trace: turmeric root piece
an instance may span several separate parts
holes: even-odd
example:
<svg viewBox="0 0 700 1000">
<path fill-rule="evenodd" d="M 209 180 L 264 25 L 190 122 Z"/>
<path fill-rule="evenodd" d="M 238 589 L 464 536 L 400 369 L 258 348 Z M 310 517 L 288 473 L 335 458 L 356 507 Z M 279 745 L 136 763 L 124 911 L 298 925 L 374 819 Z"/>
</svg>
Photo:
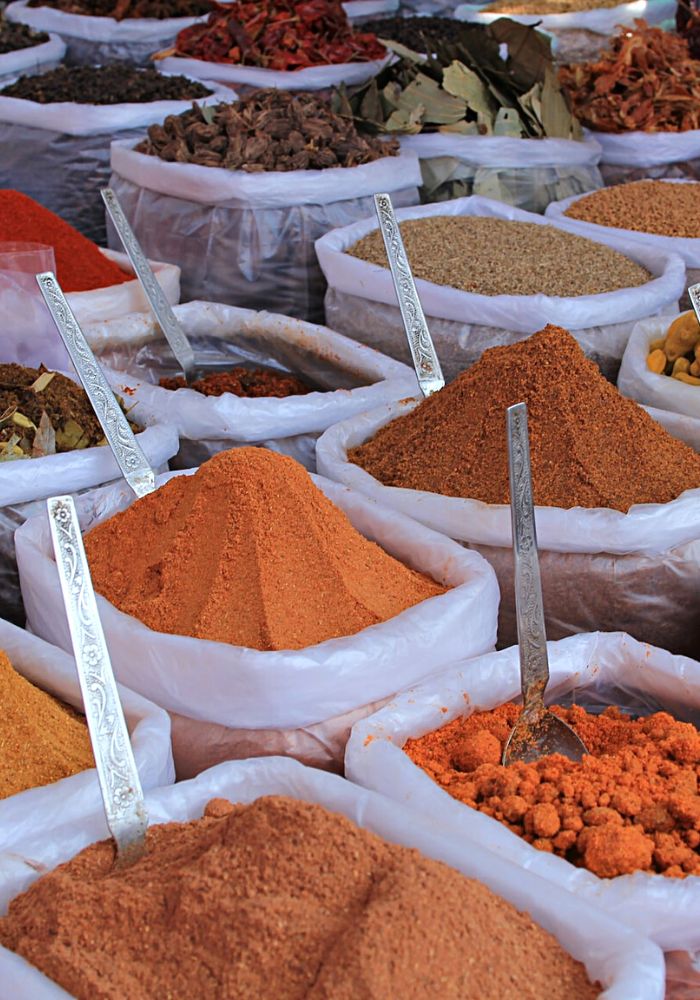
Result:
<svg viewBox="0 0 700 1000">
<path fill-rule="evenodd" d="M 658 349 L 653 351 L 648 355 L 647 362 L 648 367 L 653 373 L 663 374 L 667 363 L 667 357 L 663 350 Z"/>
<path fill-rule="evenodd" d="M 678 317 L 671 325 L 668 330 L 664 347 L 664 351 L 667 359 L 672 362 L 686 354 L 694 351 L 696 346 L 700 341 L 700 327 L 692 309 Z"/>
</svg>

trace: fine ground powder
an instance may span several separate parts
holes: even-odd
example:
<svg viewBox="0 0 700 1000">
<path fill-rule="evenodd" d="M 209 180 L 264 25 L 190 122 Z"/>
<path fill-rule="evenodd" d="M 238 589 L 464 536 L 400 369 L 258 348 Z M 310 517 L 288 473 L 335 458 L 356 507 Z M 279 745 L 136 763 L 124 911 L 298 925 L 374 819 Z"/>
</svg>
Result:
<svg viewBox="0 0 700 1000">
<path fill-rule="evenodd" d="M 243 448 L 220 453 L 200 467 L 194 476 L 179 476 L 92 530 L 84 541 L 96 590 L 124 612 L 134 616 L 156 631 L 188 635 L 263 650 L 296 649 L 355 632 L 390 618 L 425 599 L 444 593 L 443 586 L 405 566 L 354 530 L 347 517 L 318 490 L 303 467 L 290 458 L 262 448 Z"/>
<path fill-rule="evenodd" d="M 444 389 L 423 401 L 416 409 L 380 429 L 372 440 L 350 452 L 350 459 L 384 484 L 500 504 L 509 503 L 506 427 L 506 409 L 513 404 L 527 402 L 535 504 L 564 508 L 611 508 L 626 512 L 633 504 L 669 502 L 687 489 L 700 487 L 700 457 L 689 446 L 672 437 L 637 404 L 623 396 L 604 377 L 567 331 L 551 326 L 517 344 L 486 350 L 478 362 Z"/>
<path fill-rule="evenodd" d="M 97 843 L 37 882 L 10 905 L 9 915 L 0 920 L 0 943 L 22 955 L 79 1000 L 136 1000 L 195 997 L 214 1000 L 385 1000 L 396 997 L 415 1000 L 593 1000 L 600 992 L 588 980 L 583 966 L 571 958 L 548 932 L 477 882 L 414 851 L 388 843 L 319 806 L 282 797 L 264 797 L 245 807 L 214 799 L 201 820 L 151 827 L 147 855 L 132 867 L 115 871 L 112 842 Z"/>
<path fill-rule="evenodd" d="M 568 217 L 599 225 L 679 238 L 700 238 L 700 183 L 673 183 L 665 181 L 642 180 L 605 188 L 584 196 L 569 206 L 565 213 Z"/>
<path fill-rule="evenodd" d="M 27 789 L 50 784 L 94 766 L 89 735 L 84 719 L 43 691 L 36 687 L 14 670 L 6 654 L 0 650 L 0 798 L 5 798 Z"/>
</svg>

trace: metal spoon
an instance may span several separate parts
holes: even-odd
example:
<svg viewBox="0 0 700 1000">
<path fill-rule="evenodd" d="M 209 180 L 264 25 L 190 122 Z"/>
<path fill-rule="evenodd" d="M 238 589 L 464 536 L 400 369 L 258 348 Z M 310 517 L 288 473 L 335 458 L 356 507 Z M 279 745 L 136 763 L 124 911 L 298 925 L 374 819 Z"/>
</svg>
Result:
<svg viewBox="0 0 700 1000">
<path fill-rule="evenodd" d="M 420 389 L 426 397 L 444 388 L 445 382 L 419 298 L 399 228 L 394 212 L 390 196 L 384 192 L 374 196 L 375 208 L 382 235 L 407 339 Z"/>
<path fill-rule="evenodd" d="M 155 475 L 113 393 L 65 298 L 53 271 L 35 275 L 37 283 L 62 339 L 124 477 L 137 496 L 141 497 L 155 490 Z"/>
<path fill-rule="evenodd" d="M 520 403 L 507 409 L 507 430 L 515 576 L 515 593 L 523 710 L 510 735 L 503 752 L 502 763 L 506 766 L 517 761 L 530 762 L 551 754 L 557 753 L 578 762 L 588 750 L 575 732 L 544 706 L 544 695 L 549 679 L 547 648 L 533 500 L 530 454 L 526 403 Z"/>
<path fill-rule="evenodd" d="M 688 296 L 698 322 L 700 325 L 700 282 L 688 287 Z"/>
<path fill-rule="evenodd" d="M 74 503 L 70 496 L 59 496 L 46 500 L 54 550 L 94 757 L 108 826 L 116 844 L 116 867 L 131 865 L 144 853 L 148 819 L 138 773 L 98 611 Z"/>
</svg>

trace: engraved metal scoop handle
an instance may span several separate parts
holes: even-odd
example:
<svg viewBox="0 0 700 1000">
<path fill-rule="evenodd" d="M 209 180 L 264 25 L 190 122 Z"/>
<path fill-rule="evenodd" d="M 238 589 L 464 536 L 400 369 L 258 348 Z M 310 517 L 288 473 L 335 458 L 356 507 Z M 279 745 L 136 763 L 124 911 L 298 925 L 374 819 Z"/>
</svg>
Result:
<svg viewBox="0 0 700 1000">
<path fill-rule="evenodd" d="M 426 397 L 444 388 L 445 382 L 419 298 L 399 228 L 394 212 L 390 196 L 384 192 L 374 196 L 375 206 L 406 335 L 420 389 Z"/>
<path fill-rule="evenodd" d="M 95 357 L 82 332 L 53 272 L 46 272 L 35 275 L 38 285 L 79 377 L 124 477 L 136 495 L 140 497 L 155 490 L 155 476 Z"/>
<path fill-rule="evenodd" d="M 698 323 L 700 324 L 700 282 L 688 287 L 688 295 Z"/>
<path fill-rule="evenodd" d="M 523 708 L 520 718 L 511 733 L 503 753 L 503 764 L 510 764 L 517 760 L 531 761 L 553 753 L 559 753 L 573 760 L 580 760 L 587 749 L 574 731 L 544 706 L 544 695 L 549 679 L 549 667 L 533 498 L 527 411 L 526 404 L 520 403 L 507 409 L 507 431 L 514 566 L 515 597 Z"/>
<path fill-rule="evenodd" d="M 115 192 L 110 188 L 103 188 L 101 193 L 104 203 L 156 319 L 175 357 L 183 372 L 187 383 L 192 382 L 195 376 L 195 353 L 185 333 L 177 319 L 125 215 Z"/>
<path fill-rule="evenodd" d="M 136 861 L 144 852 L 148 819 L 139 777 L 98 611 L 74 503 L 71 496 L 58 496 L 46 500 L 52 539 L 83 701 L 108 827 L 116 843 L 118 866 L 126 866 Z"/>
</svg>

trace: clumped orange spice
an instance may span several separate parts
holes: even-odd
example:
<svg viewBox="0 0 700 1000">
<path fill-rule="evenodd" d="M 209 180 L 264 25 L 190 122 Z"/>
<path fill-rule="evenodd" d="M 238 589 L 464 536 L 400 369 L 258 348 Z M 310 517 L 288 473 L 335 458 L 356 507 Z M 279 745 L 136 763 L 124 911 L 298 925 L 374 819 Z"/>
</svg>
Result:
<svg viewBox="0 0 700 1000">
<path fill-rule="evenodd" d="M 640 870 L 676 878 L 700 874 L 700 797 L 697 790 L 700 771 L 700 734 L 694 725 L 680 722 L 663 712 L 634 720 L 612 707 L 597 717 L 576 706 L 568 709 L 553 705 L 553 711 L 572 726 L 590 751 L 579 764 L 555 754 L 529 764 L 515 763 L 506 768 L 500 764 L 503 747 L 522 708 L 510 703 L 493 710 L 456 719 L 445 726 L 405 745 L 406 754 L 451 796 L 497 820 L 539 850 L 553 853 L 606 879 Z"/>
</svg>

